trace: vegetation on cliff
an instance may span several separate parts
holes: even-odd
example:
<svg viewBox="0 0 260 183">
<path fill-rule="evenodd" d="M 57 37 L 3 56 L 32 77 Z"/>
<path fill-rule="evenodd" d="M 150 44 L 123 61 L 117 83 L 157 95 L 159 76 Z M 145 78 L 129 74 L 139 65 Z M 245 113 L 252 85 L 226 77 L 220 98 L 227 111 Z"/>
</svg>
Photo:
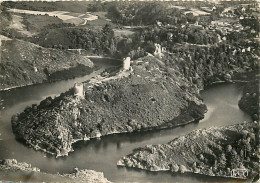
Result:
<svg viewBox="0 0 260 183">
<path fill-rule="evenodd" d="M 143 148 L 138 148 L 131 154 L 126 156 L 119 160 L 118 165 L 123 166 L 148 170 L 151 171 L 168 171 L 185 173 L 183 172 L 190 172 L 212 176 L 220 176 L 247 179 L 256 175 L 259 171 L 258 163 L 259 159 L 258 149 L 259 147 L 259 136 L 258 138 L 259 127 L 257 122 L 252 122 L 246 123 L 219 128 L 213 128 L 196 130 L 184 136 L 179 137 L 166 144 L 156 145 L 148 145 Z M 236 173 L 240 170 L 247 172 L 245 173 Z"/>
<path fill-rule="evenodd" d="M 1 180 L 14 181 L 16 181 L 18 176 L 20 180 L 24 181 L 41 182 L 66 182 L 70 183 L 74 182 L 87 183 L 111 183 L 104 177 L 103 173 L 94 171 L 95 170 L 88 170 L 86 169 L 80 170 L 77 168 L 74 169 L 73 173 L 69 174 L 51 174 L 42 172 L 41 173 L 39 168 L 35 167 L 33 167 L 29 164 L 24 162 L 17 162 L 17 160 L 13 159 L 3 159 L 5 160 L 0 160 L 0 172 Z"/>
<path fill-rule="evenodd" d="M 60 74 L 62 73 L 67 77 L 62 77 L 62 79 L 66 79 L 71 78 L 76 76 L 85 75 L 92 71 L 93 63 L 86 57 L 71 53 L 70 52 L 53 49 L 47 49 L 34 44 L 19 40 L 13 39 L 15 40 L 2 40 L 1 51 L 1 57 L 0 68 L 1 72 L 0 77 L 0 89 L 20 86 L 57 80 L 61 79 Z M 71 69 L 76 70 L 71 74 Z M 69 77 L 65 74 L 69 71 Z"/>
</svg>

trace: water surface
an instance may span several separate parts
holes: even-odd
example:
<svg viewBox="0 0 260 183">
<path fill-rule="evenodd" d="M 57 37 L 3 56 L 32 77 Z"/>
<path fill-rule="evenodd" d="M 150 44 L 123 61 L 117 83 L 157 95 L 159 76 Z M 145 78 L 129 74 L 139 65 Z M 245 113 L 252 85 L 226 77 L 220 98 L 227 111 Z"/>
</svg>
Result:
<svg viewBox="0 0 260 183">
<path fill-rule="evenodd" d="M 125 134 L 116 134 L 103 137 L 99 140 L 95 139 L 85 142 L 79 142 L 74 145 L 74 152 L 71 152 L 68 157 L 62 157 L 57 159 L 51 156 L 46 156 L 44 153 L 33 150 L 16 141 L 12 133 L 10 119 L 12 114 L 21 112 L 27 106 L 39 102 L 48 96 L 56 96 L 60 93 L 65 91 L 72 87 L 75 81 L 84 81 L 96 75 L 110 65 L 106 65 L 99 70 L 87 76 L 82 77 L 70 80 L 24 87 L 10 90 L 0 93 L 1 100 L 4 100 L 1 105 L 5 107 L 0 113 L 0 131 L 2 140 L 0 140 L 0 159 L 13 158 L 21 162 L 26 162 L 40 168 L 42 172 L 54 173 L 58 172 L 63 173 L 68 173 L 72 172 L 73 168 L 77 167 L 81 169 L 92 169 L 97 171 L 104 172 L 105 177 L 114 182 L 191 182 L 220 182 L 231 181 L 227 179 L 190 174 L 185 174 L 165 172 L 150 172 L 142 170 L 124 168 L 116 166 L 117 161 L 122 157 L 132 152 L 135 148 L 144 146 L 148 144 L 153 144 L 166 143 L 177 137 L 188 133 L 195 129 L 206 128 L 214 126 L 223 126 L 240 123 L 244 121 L 251 121 L 250 117 L 238 108 L 238 102 L 241 97 L 241 88 L 239 84 L 219 84 L 213 86 L 200 93 L 208 108 L 208 112 L 205 114 L 205 118 L 198 123 L 193 123 L 175 128 L 142 132 L 137 132 Z"/>
</svg>

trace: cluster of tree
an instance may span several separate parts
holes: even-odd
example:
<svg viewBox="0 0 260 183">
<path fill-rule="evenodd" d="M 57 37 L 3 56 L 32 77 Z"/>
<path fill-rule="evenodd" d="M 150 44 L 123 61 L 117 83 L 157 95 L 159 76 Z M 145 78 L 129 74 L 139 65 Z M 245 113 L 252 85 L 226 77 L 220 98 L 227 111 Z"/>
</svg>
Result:
<svg viewBox="0 0 260 183">
<path fill-rule="evenodd" d="M 45 32 L 51 29 L 66 28 L 75 27 L 76 25 L 72 23 L 60 23 L 56 24 L 49 24 L 45 26 L 44 27 L 42 30 L 44 32 Z"/>
<path fill-rule="evenodd" d="M 260 26 L 258 17 L 254 16 L 250 16 L 252 17 L 247 17 L 241 20 L 240 21 L 241 25 L 245 26 L 243 27 L 249 26 L 250 28 L 251 29 L 257 32 L 255 33 L 258 34 L 260 30 Z"/>
<path fill-rule="evenodd" d="M 15 1 L 5 1 L 1 3 L 3 4 L 2 5 L 8 8 L 24 9 L 28 10 L 39 11 L 54 11 L 58 8 L 56 8 L 56 3 L 54 2 L 43 2 L 45 1 L 39 2 L 33 2 L 19 1 L 13 2 Z"/>
<path fill-rule="evenodd" d="M 111 5 L 110 6 L 107 11 L 108 11 L 108 17 L 113 21 L 120 24 L 125 25 L 152 25 L 157 23 L 158 21 L 166 25 L 167 24 L 175 25 L 180 24 L 186 24 L 186 22 L 193 23 L 197 22 L 197 17 L 193 16 L 193 14 L 191 13 L 184 14 L 183 10 L 181 10 L 177 8 L 168 8 L 169 3 L 165 2 L 150 2 L 140 3 L 142 2 L 135 3 L 131 3 L 127 2 L 129 3 L 115 3 Z"/>
<path fill-rule="evenodd" d="M 238 6 L 238 7 L 234 9 L 234 12 L 237 17 L 241 18 L 240 20 L 241 26 L 242 24 L 245 28 L 247 26 L 254 30 L 258 33 L 259 33 L 260 29 L 259 20 L 258 16 L 255 15 L 253 10 L 251 9 L 255 7 L 255 5 L 256 4 L 252 3 L 244 7 L 242 6 Z"/>
<path fill-rule="evenodd" d="M 117 52 L 117 44 L 118 42 L 114 35 L 114 32 L 110 24 L 105 25 L 100 31 L 82 28 L 76 27 L 69 27 L 63 28 L 63 26 L 69 26 L 66 24 L 53 24 L 45 28 L 38 36 L 34 38 L 33 42 L 38 43 L 42 46 L 46 47 L 64 49 L 83 49 L 89 52 L 89 53 L 93 53 L 101 55 L 106 54 L 115 55 Z M 67 38 L 63 40 L 52 38 L 48 39 L 49 34 L 56 31 L 56 32 Z"/>
<path fill-rule="evenodd" d="M 219 39 L 217 38 L 223 36 L 220 31 L 213 31 L 204 29 L 200 27 L 192 26 L 178 27 L 164 28 L 160 28 L 156 26 L 152 26 L 154 27 L 141 28 L 134 34 L 130 37 L 123 39 L 118 42 L 118 51 L 123 55 L 129 54 L 133 58 L 142 57 L 140 56 L 146 55 L 146 52 L 153 53 L 155 49 L 154 43 L 158 43 L 162 45 L 161 46 L 166 48 L 170 52 L 176 52 L 176 46 L 179 43 L 189 43 L 193 44 L 206 45 L 210 51 L 213 59 L 219 59 L 222 61 L 226 59 L 227 63 L 228 62 L 226 57 L 231 57 L 235 48 L 242 47 L 246 48 L 251 47 L 251 52 L 258 49 L 259 45 L 254 43 L 254 41 L 249 44 L 242 40 L 241 42 L 241 37 L 246 38 L 242 36 L 242 32 L 235 32 L 227 36 L 227 40 L 219 44 Z M 241 49 L 238 49 L 236 55 L 248 55 L 246 54 L 242 54 Z M 238 58 L 234 58 L 234 60 L 242 60 L 244 59 Z M 205 46 L 199 50 L 204 50 Z M 235 44 L 239 41 L 239 45 Z M 247 60 L 249 58 L 244 58 Z M 244 36 L 248 36 L 248 34 Z M 228 48 L 231 47 L 232 49 Z"/>
<path fill-rule="evenodd" d="M 25 26 L 28 31 L 32 31 L 36 30 L 43 29 L 43 30 L 56 28 L 69 27 L 75 26 L 75 24 L 67 23 L 63 23 L 63 21 L 56 16 L 49 16 L 48 14 L 42 15 L 37 15 L 23 14 L 23 20 L 22 22 Z M 35 18 L 33 17 L 44 17 L 47 19 L 41 19 L 45 21 L 43 25 L 39 25 L 38 23 L 35 27 L 35 24 L 30 21 L 31 18 Z M 56 23 L 53 23 L 54 22 Z M 43 26 L 45 27 L 42 27 Z"/>
<path fill-rule="evenodd" d="M 183 46 L 174 46 L 168 51 L 172 52 L 164 58 L 166 64 L 170 67 L 175 68 L 177 63 L 179 63 L 178 67 L 182 70 L 182 72 L 190 81 L 199 86 L 203 86 L 209 81 L 214 81 L 216 77 L 224 77 L 220 79 L 225 79 L 225 73 L 229 70 L 238 67 L 256 68 L 257 63 L 256 59 L 252 57 L 252 53 L 248 52 L 243 53 L 242 50 L 238 50 L 237 46 L 224 43 L 221 43 L 216 45 L 208 47 L 188 46 L 189 45 Z"/>
<path fill-rule="evenodd" d="M 107 9 L 109 5 L 108 4 L 110 3 L 105 2 L 97 1 L 95 2 L 94 2 L 88 5 L 87 10 L 87 11 L 92 12 L 96 12 L 107 11 Z"/>
<path fill-rule="evenodd" d="M 140 29 L 132 38 L 132 43 L 136 47 L 138 47 L 142 45 L 147 45 L 146 47 L 151 47 L 148 45 L 152 44 L 156 43 L 160 43 L 161 45 L 170 49 L 173 45 L 177 43 L 181 43 L 185 42 L 195 44 L 214 44 L 218 42 L 218 40 L 217 33 L 214 31 L 206 30 L 200 27 L 194 26 L 188 26 L 188 25 L 184 27 L 177 27 L 166 28 L 150 27 L 144 29 Z"/>
<path fill-rule="evenodd" d="M 241 136 L 236 137 L 233 141 L 232 139 L 231 144 L 225 145 L 227 144 L 217 144 L 213 143 L 208 146 L 210 148 L 204 149 L 204 153 L 197 155 L 201 162 L 197 163 L 195 162 L 192 166 L 194 171 L 199 172 L 202 167 L 206 165 L 210 167 L 208 170 L 209 174 L 216 175 L 220 174 L 221 175 L 225 175 L 231 176 L 231 170 L 239 168 L 242 169 L 247 169 L 249 174 L 248 176 L 251 176 L 252 170 L 258 170 L 258 163 L 259 159 L 257 156 L 257 149 L 259 140 L 256 136 L 259 128 L 253 128 L 249 130 L 243 130 Z"/>
</svg>

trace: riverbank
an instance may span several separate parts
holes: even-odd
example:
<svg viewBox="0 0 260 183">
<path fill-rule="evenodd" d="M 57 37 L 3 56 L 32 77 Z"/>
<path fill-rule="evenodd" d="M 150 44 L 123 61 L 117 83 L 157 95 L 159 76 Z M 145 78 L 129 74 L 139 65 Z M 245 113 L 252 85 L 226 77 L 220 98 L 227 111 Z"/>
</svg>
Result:
<svg viewBox="0 0 260 183">
<path fill-rule="evenodd" d="M 253 119 L 254 120 L 259 120 L 259 82 L 259 73 L 258 75 L 245 85 L 243 91 L 243 95 L 238 104 L 241 109 L 250 115 Z"/>
<path fill-rule="evenodd" d="M 124 157 L 117 162 L 118 166 L 123 166 L 153 171 L 164 171 L 179 172 L 183 173 L 188 172 L 212 176 L 231 177 L 231 178 L 248 179 L 253 178 L 259 171 L 258 167 L 259 157 L 257 154 L 257 150 L 259 146 L 259 140 L 257 135 L 258 133 L 259 127 L 257 122 L 244 122 L 246 123 L 219 128 L 214 127 L 207 129 L 196 130 L 184 136 L 178 137 L 166 144 L 152 145 L 148 145 L 142 148 L 138 148 L 131 154 Z M 247 174 L 232 174 L 232 171 L 241 169 L 246 170 Z"/>
<path fill-rule="evenodd" d="M 93 72 L 93 62 L 86 57 L 66 51 L 54 49 L 44 48 L 34 44 L 27 42 L 15 39 L 11 40 L 2 40 L 1 47 L 1 59 L 0 66 L 1 70 L 0 81 L 0 90 L 5 90 L 18 87 L 42 83 L 47 82 L 51 82 L 56 81 L 62 79 L 70 79 L 76 77 L 85 75 Z"/>
<path fill-rule="evenodd" d="M 85 169 L 84 170 L 80 170 L 77 168 L 74 169 L 73 173 L 67 174 L 50 174 L 42 172 L 41 172 L 39 168 L 35 167 L 33 167 L 29 164 L 23 162 L 21 163 L 14 159 L 7 159 L 3 160 L 0 160 L 0 173 L 1 181 L 7 180 L 8 181 L 15 181 L 17 180 L 22 181 L 43 182 L 68 182 L 93 183 L 111 183 L 104 177 L 103 173 Z"/>
</svg>

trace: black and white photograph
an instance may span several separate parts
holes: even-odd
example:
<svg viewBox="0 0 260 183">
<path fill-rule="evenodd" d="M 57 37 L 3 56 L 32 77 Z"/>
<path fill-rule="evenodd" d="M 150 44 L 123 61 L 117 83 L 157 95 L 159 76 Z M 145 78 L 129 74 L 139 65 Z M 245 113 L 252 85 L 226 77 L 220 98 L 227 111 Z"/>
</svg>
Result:
<svg viewBox="0 0 260 183">
<path fill-rule="evenodd" d="M 0 0 L 0 183 L 232 183 L 260 183 L 259 107 L 260 49 L 260 2 L 256 0 L 188 0 L 163 1 L 149 0 L 137 1 L 103 0 L 75 1 L 27 0 Z"/>
</svg>

